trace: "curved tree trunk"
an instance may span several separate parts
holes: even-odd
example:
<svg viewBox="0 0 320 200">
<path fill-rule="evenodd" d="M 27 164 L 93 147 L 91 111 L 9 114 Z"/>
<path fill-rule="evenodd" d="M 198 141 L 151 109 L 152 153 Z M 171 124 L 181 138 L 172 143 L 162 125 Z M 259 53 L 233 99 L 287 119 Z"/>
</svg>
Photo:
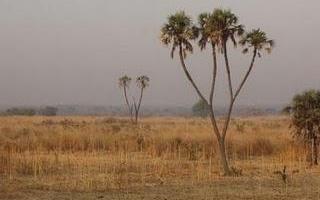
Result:
<svg viewBox="0 0 320 200">
<path fill-rule="evenodd" d="M 234 95 L 231 99 L 225 123 L 222 133 L 222 137 L 225 138 L 230 123 L 231 117 L 232 112 L 234 104 L 243 87 L 249 76 L 253 68 L 257 53 L 257 51 L 255 48 L 254 50 L 251 62 L 249 68 L 246 73 L 244 77 Z M 230 93 L 231 94 L 233 94 L 231 90 Z"/>
<path fill-rule="evenodd" d="M 139 113 L 141 105 L 143 94 L 143 88 L 141 88 L 140 93 L 140 95 L 138 104 L 137 106 L 135 102 L 135 123 L 137 124 L 138 123 Z"/>
<path fill-rule="evenodd" d="M 222 160 L 222 165 L 223 163 L 224 168 L 229 168 L 228 166 L 228 162 L 225 146 L 225 140 L 229 126 L 234 105 L 235 102 L 250 74 L 253 68 L 257 53 L 257 51 L 255 48 L 254 50 L 251 62 L 248 70 L 247 71 L 240 84 L 234 95 L 233 94 L 231 78 L 230 74 L 230 70 L 228 62 L 228 58 L 226 54 L 227 52 L 225 47 L 224 54 L 225 52 L 226 65 L 229 82 L 230 101 L 230 103 L 227 114 L 223 129 L 221 135 L 220 149 L 221 153 L 222 159 L 225 159 L 227 161 Z M 229 175 L 230 173 L 230 168 L 229 170 Z"/>
<path fill-rule="evenodd" d="M 225 175 L 230 175 L 231 173 L 230 169 L 226 152 L 225 143 L 225 142 L 223 138 L 221 138 L 220 132 L 217 125 L 216 119 L 213 108 L 213 99 L 215 88 L 216 79 L 217 73 L 217 63 L 216 46 L 212 41 L 211 43 L 212 48 L 213 68 L 212 82 L 211 89 L 209 98 L 209 102 L 211 125 L 212 123 L 214 134 L 216 135 L 219 145 L 220 159 L 224 172 Z"/>
<path fill-rule="evenodd" d="M 215 48 L 213 45 L 213 59 L 214 63 L 213 76 L 212 85 L 210 93 L 210 102 L 208 102 L 199 89 L 193 80 L 189 72 L 188 71 L 184 61 L 182 46 L 180 44 L 179 54 L 182 67 L 188 79 L 196 91 L 198 95 L 206 104 L 210 109 L 210 117 L 213 128 L 213 131 L 217 138 L 219 145 L 220 158 L 224 172 L 225 175 L 230 175 L 231 173 L 228 162 L 226 152 L 224 139 L 223 141 L 220 135 L 220 132 L 217 125 L 215 116 L 214 114 L 212 102 L 214 91 L 215 82 L 217 70 L 216 56 L 215 52 Z"/>
<path fill-rule="evenodd" d="M 200 98 L 201 99 L 207 104 L 208 104 L 208 102 L 199 89 L 195 83 L 187 69 L 187 68 L 184 61 L 183 50 L 181 43 L 179 46 L 179 55 L 181 64 L 185 74 L 192 85 L 196 91 L 198 95 Z"/>
<path fill-rule="evenodd" d="M 125 99 L 128 109 L 130 117 L 130 120 L 133 121 L 133 110 L 131 109 L 133 109 L 129 102 L 127 95 L 127 91 L 125 85 L 124 87 L 124 95 Z"/>
<path fill-rule="evenodd" d="M 181 43 L 179 47 L 179 52 L 180 60 L 182 67 L 187 78 L 193 87 L 196 91 L 198 95 L 207 105 L 210 109 L 210 117 L 211 123 L 213 127 L 213 131 L 218 141 L 219 145 L 220 160 L 224 171 L 225 175 L 231 175 L 232 173 L 229 166 L 226 148 L 225 144 L 225 140 L 227 132 L 230 122 L 232 112 L 235 101 L 240 92 L 248 78 L 249 75 L 252 70 L 255 60 L 257 54 L 257 50 L 255 48 L 253 55 L 249 68 L 234 95 L 233 91 L 230 68 L 227 53 L 226 43 L 224 46 L 224 56 L 226 65 L 226 69 L 228 78 L 228 84 L 230 96 L 230 103 L 222 132 L 221 133 L 217 125 L 216 119 L 213 108 L 213 98 L 215 86 L 216 77 L 217 73 L 217 61 L 215 49 L 215 46 L 212 42 L 212 47 L 213 53 L 212 51 L 213 61 L 213 76 L 211 88 L 210 92 L 209 101 L 205 98 L 201 92 L 192 78 L 188 70 L 184 61 L 183 50 Z"/>
</svg>

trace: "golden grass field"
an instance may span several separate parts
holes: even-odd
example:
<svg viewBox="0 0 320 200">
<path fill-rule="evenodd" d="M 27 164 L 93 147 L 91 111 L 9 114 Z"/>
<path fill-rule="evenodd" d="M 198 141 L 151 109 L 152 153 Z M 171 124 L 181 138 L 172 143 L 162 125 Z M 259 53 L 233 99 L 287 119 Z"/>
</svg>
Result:
<svg viewBox="0 0 320 200">
<path fill-rule="evenodd" d="M 101 117 L 0 117 L 0 199 L 169 199 L 304 199 L 320 199 L 320 168 L 308 166 L 308 152 L 304 145 L 294 142 L 290 133 L 289 124 L 289 119 L 285 117 L 270 117 L 236 118 L 232 120 L 228 136 L 228 148 L 230 164 L 243 173 L 236 177 L 223 177 L 220 168 L 217 150 L 209 121 L 204 119 L 196 118 L 144 118 L 138 126 L 131 125 L 127 119 L 123 118 Z M 282 168 L 287 165 L 289 177 L 287 183 L 283 182 L 280 175 L 273 173 Z"/>
</svg>

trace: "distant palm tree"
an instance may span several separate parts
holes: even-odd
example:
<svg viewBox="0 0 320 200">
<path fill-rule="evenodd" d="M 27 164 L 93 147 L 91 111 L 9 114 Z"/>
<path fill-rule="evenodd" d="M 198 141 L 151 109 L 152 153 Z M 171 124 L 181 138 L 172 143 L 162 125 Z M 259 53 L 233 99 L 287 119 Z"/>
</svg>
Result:
<svg viewBox="0 0 320 200">
<path fill-rule="evenodd" d="M 125 75 L 119 78 L 119 85 L 122 89 L 123 87 L 124 98 L 125 96 L 125 101 L 127 105 L 129 113 L 131 119 L 132 121 L 133 115 L 133 109 L 129 102 L 127 94 L 127 90 L 129 87 L 132 79 L 126 75 Z"/>
<path fill-rule="evenodd" d="M 140 110 L 143 94 L 145 88 L 149 86 L 149 84 L 150 78 L 147 76 L 144 75 L 142 76 L 137 77 L 136 81 L 137 85 L 140 89 L 140 96 L 137 104 L 135 100 L 134 99 L 135 116 L 135 123 L 138 123 L 139 112 Z"/>
</svg>

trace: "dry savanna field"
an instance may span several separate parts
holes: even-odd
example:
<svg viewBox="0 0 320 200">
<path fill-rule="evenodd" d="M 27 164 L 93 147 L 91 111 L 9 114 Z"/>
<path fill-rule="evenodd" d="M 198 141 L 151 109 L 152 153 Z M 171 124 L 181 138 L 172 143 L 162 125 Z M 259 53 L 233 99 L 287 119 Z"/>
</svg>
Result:
<svg viewBox="0 0 320 200">
<path fill-rule="evenodd" d="M 308 151 L 303 144 L 294 141 L 291 136 L 289 127 L 290 121 L 285 117 L 268 117 L 236 118 L 232 120 L 227 142 L 228 156 L 237 176 L 231 177 L 224 177 L 220 168 L 216 144 L 209 120 L 197 118 L 144 118 L 138 126 L 132 125 L 126 118 L 100 117 L 0 117 L 0 199 L 184 199 L 320 199 L 320 167 L 310 167 L 307 161 L 309 157 Z M 276 171 L 282 170 L 286 165 L 288 177 L 286 183 Z"/>
</svg>

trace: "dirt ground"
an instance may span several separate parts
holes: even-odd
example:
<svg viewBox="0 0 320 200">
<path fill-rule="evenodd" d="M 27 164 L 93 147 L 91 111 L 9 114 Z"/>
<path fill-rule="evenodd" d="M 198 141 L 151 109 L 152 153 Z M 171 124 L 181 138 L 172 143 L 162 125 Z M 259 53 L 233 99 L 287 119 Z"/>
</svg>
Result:
<svg viewBox="0 0 320 200">
<path fill-rule="evenodd" d="M 249 199 L 260 200 L 290 199 L 296 200 L 313 199 L 315 200 L 320 199 L 320 178 L 319 174 L 311 174 L 311 173 L 291 177 L 286 185 L 281 179 L 282 178 L 276 176 L 251 178 L 245 177 L 227 178 L 223 177 L 210 183 L 195 184 L 189 183 L 166 185 L 160 185 L 148 186 L 137 188 L 132 188 L 125 190 L 116 190 L 92 192 L 81 192 L 71 191 L 67 192 L 55 191 L 50 191 L 35 189 L 28 189 L 24 187 L 20 189 L 7 187 L 0 192 L 0 199 L 15 200 L 84 200 L 105 199 L 116 200 L 127 199 L 138 200 L 142 199 L 147 200 L 187 200 L 211 200 L 215 199 L 224 200 L 228 199 L 245 200 Z"/>
</svg>

